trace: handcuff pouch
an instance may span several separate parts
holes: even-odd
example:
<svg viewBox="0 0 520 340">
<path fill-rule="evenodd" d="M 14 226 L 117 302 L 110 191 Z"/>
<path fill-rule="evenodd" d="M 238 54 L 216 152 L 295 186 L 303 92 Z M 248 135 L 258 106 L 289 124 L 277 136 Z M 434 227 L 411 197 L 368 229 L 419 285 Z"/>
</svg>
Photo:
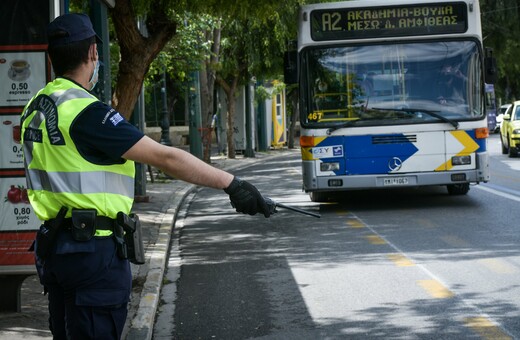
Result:
<svg viewBox="0 0 520 340">
<path fill-rule="evenodd" d="M 96 223 L 97 211 L 94 209 L 72 209 L 72 221 L 71 230 L 72 238 L 76 241 L 84 242 L 90 240 L 94 236 L 96 229 Z"/>
</svg>

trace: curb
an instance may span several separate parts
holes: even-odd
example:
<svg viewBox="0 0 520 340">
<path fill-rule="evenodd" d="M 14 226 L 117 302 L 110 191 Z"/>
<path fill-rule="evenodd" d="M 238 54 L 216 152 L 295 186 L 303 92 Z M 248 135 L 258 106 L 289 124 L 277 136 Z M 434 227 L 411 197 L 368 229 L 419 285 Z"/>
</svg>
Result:
<svg viewBox="0 0 520 340">
<path fill-rule="evenodd" d="M 156 311 L 157 311 L 168 250 L 171 240 L 172 230 L 179 207 L 184 199 L 197 186 L 187 183 L 181 190 L 172 194 L 173 198 L 170 207 L 163 215 L 161 220 L 158 224 L 159 230 L 157 241 L 151 250 L 149 250 L 147 256 L 150 256 L 149 268 L 143 288 L 140 296 L 138 310 L 134 317 L 131 321 L 129 330 L 125 339 L 132 340 L 139 340 L 143 339 L 150 340 L 152 337 Z"/>
</svg>

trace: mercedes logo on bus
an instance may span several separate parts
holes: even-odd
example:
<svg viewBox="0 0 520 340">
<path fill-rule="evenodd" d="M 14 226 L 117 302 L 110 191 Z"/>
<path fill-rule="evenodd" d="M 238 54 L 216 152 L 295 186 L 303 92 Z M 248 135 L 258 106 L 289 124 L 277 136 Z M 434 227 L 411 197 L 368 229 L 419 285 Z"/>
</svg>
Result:
<svg viewBox="0 0 520 340">
<path fill-rule="evenodd" d="M 401 159 L 397 157 L 393 157 L 393 158 L 389 160 L 388 165 L 389 170 L 393 172 L 393 171 L 397 171 L 401 169 L 403 163 Z"/>
</svg>

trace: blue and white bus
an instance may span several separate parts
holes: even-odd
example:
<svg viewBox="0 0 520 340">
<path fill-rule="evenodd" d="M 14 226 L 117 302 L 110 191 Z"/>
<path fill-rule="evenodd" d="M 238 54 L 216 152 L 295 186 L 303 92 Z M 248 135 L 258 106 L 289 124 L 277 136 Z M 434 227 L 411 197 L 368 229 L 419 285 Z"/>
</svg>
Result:
<svg viewBox="0 0 520 340">
<path fill-rule="evenodd" d="M 440 185 L 447 186 L 448 193 L 462 195 L 468 192 L 470 184 L 489 181 L 487 142 L 488 130 L 485 109 L 485 81 L 492 83 L 495 63 L 492 57 L 487 57 L 482 44 L 479 4 L 477 0 L 436 1 L 378 0 L 374 1 L 352 1 L 317 4 L 302 6 L 299 16 L 297 67 L 300 96 L 300 111 L 303 187 L 313 201 L 327 201 L 331 192 L 352 190 Z"/>
</svg>

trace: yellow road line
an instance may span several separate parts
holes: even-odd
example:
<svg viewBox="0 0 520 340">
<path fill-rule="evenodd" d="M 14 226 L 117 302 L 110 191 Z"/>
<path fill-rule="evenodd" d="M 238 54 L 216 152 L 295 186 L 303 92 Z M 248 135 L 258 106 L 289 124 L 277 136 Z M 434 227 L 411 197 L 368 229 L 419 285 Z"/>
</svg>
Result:
<svg viewBox="0 0 520 340">
<path fill-rule="evenodd" d="M 398 266 L 402 267 L 411 266 L 415 266 L 415 263 L 409 259 L 405 256 L 401 254 L 388 254 L 387 257 Z"/>
<path fill-rule="evenodd" d="M 351 228 L 364 228 L 365 226 L 365 224 L 358 220 L 352 219 L 351 219 L 346 222 Z"/>
<path fill-rule="evenodd" d="M 499 259 L 490 258 L 488 259 L 482 259 L 478 260 L 478 262 L 486 267 L 490 270 L 496 273 L 501 274 L 514 274 L 518 272 L 518 269 L 512 265 L 504 261 Z"/>
<path fill-rule="evenodd" d="M 443 298 L 450 298 L 454 296 L 454 293 L 452 292 L 446 287 L 443 284 L 436 280 L 418 280 L 417 283 L 424 289 L 433 297 L 442 299 Z"/>
<path fill-rule="evenodd" d="M 456 247 L 469 247 L 470 245 L 471 244 L 459 237 L 454 235 L 446 235 L 440 237 L 443 241 L 449 245 Z"/>
<path fill-rule="evenodd" d="M 369 241 L 370 244 L 376 245 L 380 245 L 388 243 L 385 240 L 379 236 L 375 235 L 368 235 L 364 237 Z"/>
<path fill-rule="evenodd" d="M 485 339 L 494 340 L 508 340 L 513 338 L 502 331 L 502 330 L 489 320 L 484 317 L 470 317 L 464 319 L 464 324 Z"/>
<path fill-rule="evenodd" d="M 418 218 L 420 219 L 416 219 L 416 223 L 420 225 L 421 227 L 428 228 L 435 228 L 436 226 L 431 220 L 427 219 Z"/>
</svg>

